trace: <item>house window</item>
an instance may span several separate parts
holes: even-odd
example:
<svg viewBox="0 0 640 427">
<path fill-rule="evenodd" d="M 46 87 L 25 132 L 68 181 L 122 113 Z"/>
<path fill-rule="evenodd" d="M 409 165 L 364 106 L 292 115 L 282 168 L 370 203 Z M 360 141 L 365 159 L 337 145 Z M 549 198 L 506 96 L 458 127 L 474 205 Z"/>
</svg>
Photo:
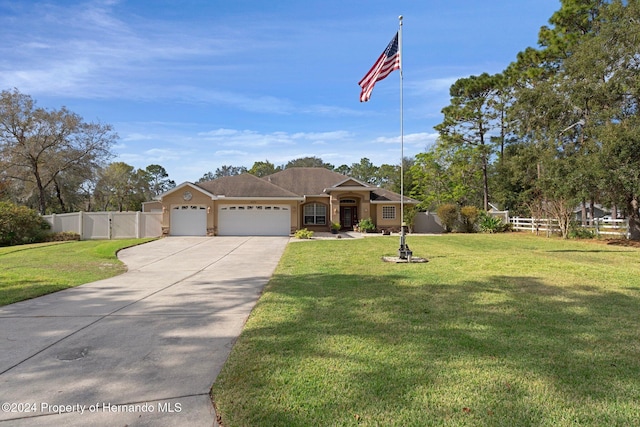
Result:
<svg viewBox="0 0 640 427">
<path fill-rule="evenodd" d="M 382 218 L 385 219 L 396 219 L 396 207 L 394 206 L 383 206 L 382 209 Z"/>
<path fill-rule="evenodd" d="M 304 225 L 326 225 L 326 206 L 321 204 L 315 203 L 305 205 L 304 210 Z"/>
</svg>

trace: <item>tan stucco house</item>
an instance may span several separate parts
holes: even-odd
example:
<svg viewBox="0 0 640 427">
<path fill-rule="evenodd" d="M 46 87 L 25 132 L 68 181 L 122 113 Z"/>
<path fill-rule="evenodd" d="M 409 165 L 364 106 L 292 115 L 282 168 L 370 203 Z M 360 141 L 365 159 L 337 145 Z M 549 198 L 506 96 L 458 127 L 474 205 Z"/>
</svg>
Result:
<svg viewBox="0 0 640 427">
<path fill-rule="evenodd" d="M 303 227 L 315 231 L 329 231 L 332 223 L 340 223 L 343 230 L 352 230 L 360 219 L 371 218 L 379 230 L 397 231 L 401 228 L 400 207 L 401 195 L 368 184 L 324 168 L 289 168 L 262 178 L 247 174 L 225 177 L 196 184 L 185 182 L 160 196 L 159 201 L 144 203 L 144 211 L 163 211 L 163 235 L 288 235 Z M 415 200 L 405 197 L 405 205 L 418 204 Z"/>
</svg>

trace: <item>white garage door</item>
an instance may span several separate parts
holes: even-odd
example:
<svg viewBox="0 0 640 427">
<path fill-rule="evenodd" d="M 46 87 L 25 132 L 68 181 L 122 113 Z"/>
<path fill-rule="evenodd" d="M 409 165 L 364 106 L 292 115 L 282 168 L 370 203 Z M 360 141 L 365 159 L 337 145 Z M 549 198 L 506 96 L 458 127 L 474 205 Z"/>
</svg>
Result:
<svg viewBox="0 0 640 427">
<path fill-rule="evenodd" d="M 290 235 L 290 218 L 291 214 L 290 207 L 285 205 L 226 205 L 220 207 L 218 211 L 218 223 L 219 235 L 261 235 L 265 236 L 276 235 Z"/>
<path fill-rule="evenodd" d="M 170 222 L 170 235 L 179 236 L 206 236 L 206 231 L 207 212 L 205 206 L 183 205 L 173 207 L 171 211 Z"/>
</svg>

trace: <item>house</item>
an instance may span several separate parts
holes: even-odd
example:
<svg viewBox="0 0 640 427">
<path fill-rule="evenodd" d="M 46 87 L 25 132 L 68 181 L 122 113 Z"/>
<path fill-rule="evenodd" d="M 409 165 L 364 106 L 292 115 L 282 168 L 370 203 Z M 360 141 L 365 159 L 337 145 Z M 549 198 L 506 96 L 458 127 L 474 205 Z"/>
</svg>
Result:
<svg viewBox="0 0 640 427">
<path fill-rule="evenodd" d="M 584 220 L 590 221 L 596 218 L 600 218 L 611 215 L 611 210 L 599 204 L 595 203 L 593 206 L 593 213 L 591 213 L 591 204 L 580 205 L 573 210 L 574 216 L 575 221 L 582 221 L 583 213 L 583 208 L 586 215 Z"/>
<path fill-rule="evenodd" d="M 144 210 L 161 210 L 163 214 L 163 235 L 194 235 L 198 236 L 231 235 L 288 235 L 303 227 L 315 231 L 329 231 L 332 222 L 340 223 L 343 230 L 352 230 L 361 218 L 371 218 L 379 230 L 399 231 L 401 224 L 400 195 L 323 168 L 288 168 L 274 174 L 261 178 L 248 174 L 224 177 L 197 184 L 186 182 L 161 195 L 158 201 L 145 203 Z M 405 197 L 405 206 L 418 204 L 416 200 Z"/>
</svg>

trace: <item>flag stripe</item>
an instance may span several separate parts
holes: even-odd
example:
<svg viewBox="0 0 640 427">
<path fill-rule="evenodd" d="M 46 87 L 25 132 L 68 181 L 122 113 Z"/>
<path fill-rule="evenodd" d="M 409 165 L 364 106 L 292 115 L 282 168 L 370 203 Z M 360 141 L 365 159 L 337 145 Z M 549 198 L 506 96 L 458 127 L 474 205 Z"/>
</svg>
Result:
<svg viewBox="0 0 640 427">
<path fill-rule="evenodd" d="M 387 47 L 368 72 L 360 81 L 359 85 L 362 89 L 360 97 L 360 102 L 365 102 L 369 100 L 375 83 L 387 77 L 392 72 L 395 70 L 400 69 L 400 53 L 398 49 L 398 32 L 396 34 Z"/>
</svg>

